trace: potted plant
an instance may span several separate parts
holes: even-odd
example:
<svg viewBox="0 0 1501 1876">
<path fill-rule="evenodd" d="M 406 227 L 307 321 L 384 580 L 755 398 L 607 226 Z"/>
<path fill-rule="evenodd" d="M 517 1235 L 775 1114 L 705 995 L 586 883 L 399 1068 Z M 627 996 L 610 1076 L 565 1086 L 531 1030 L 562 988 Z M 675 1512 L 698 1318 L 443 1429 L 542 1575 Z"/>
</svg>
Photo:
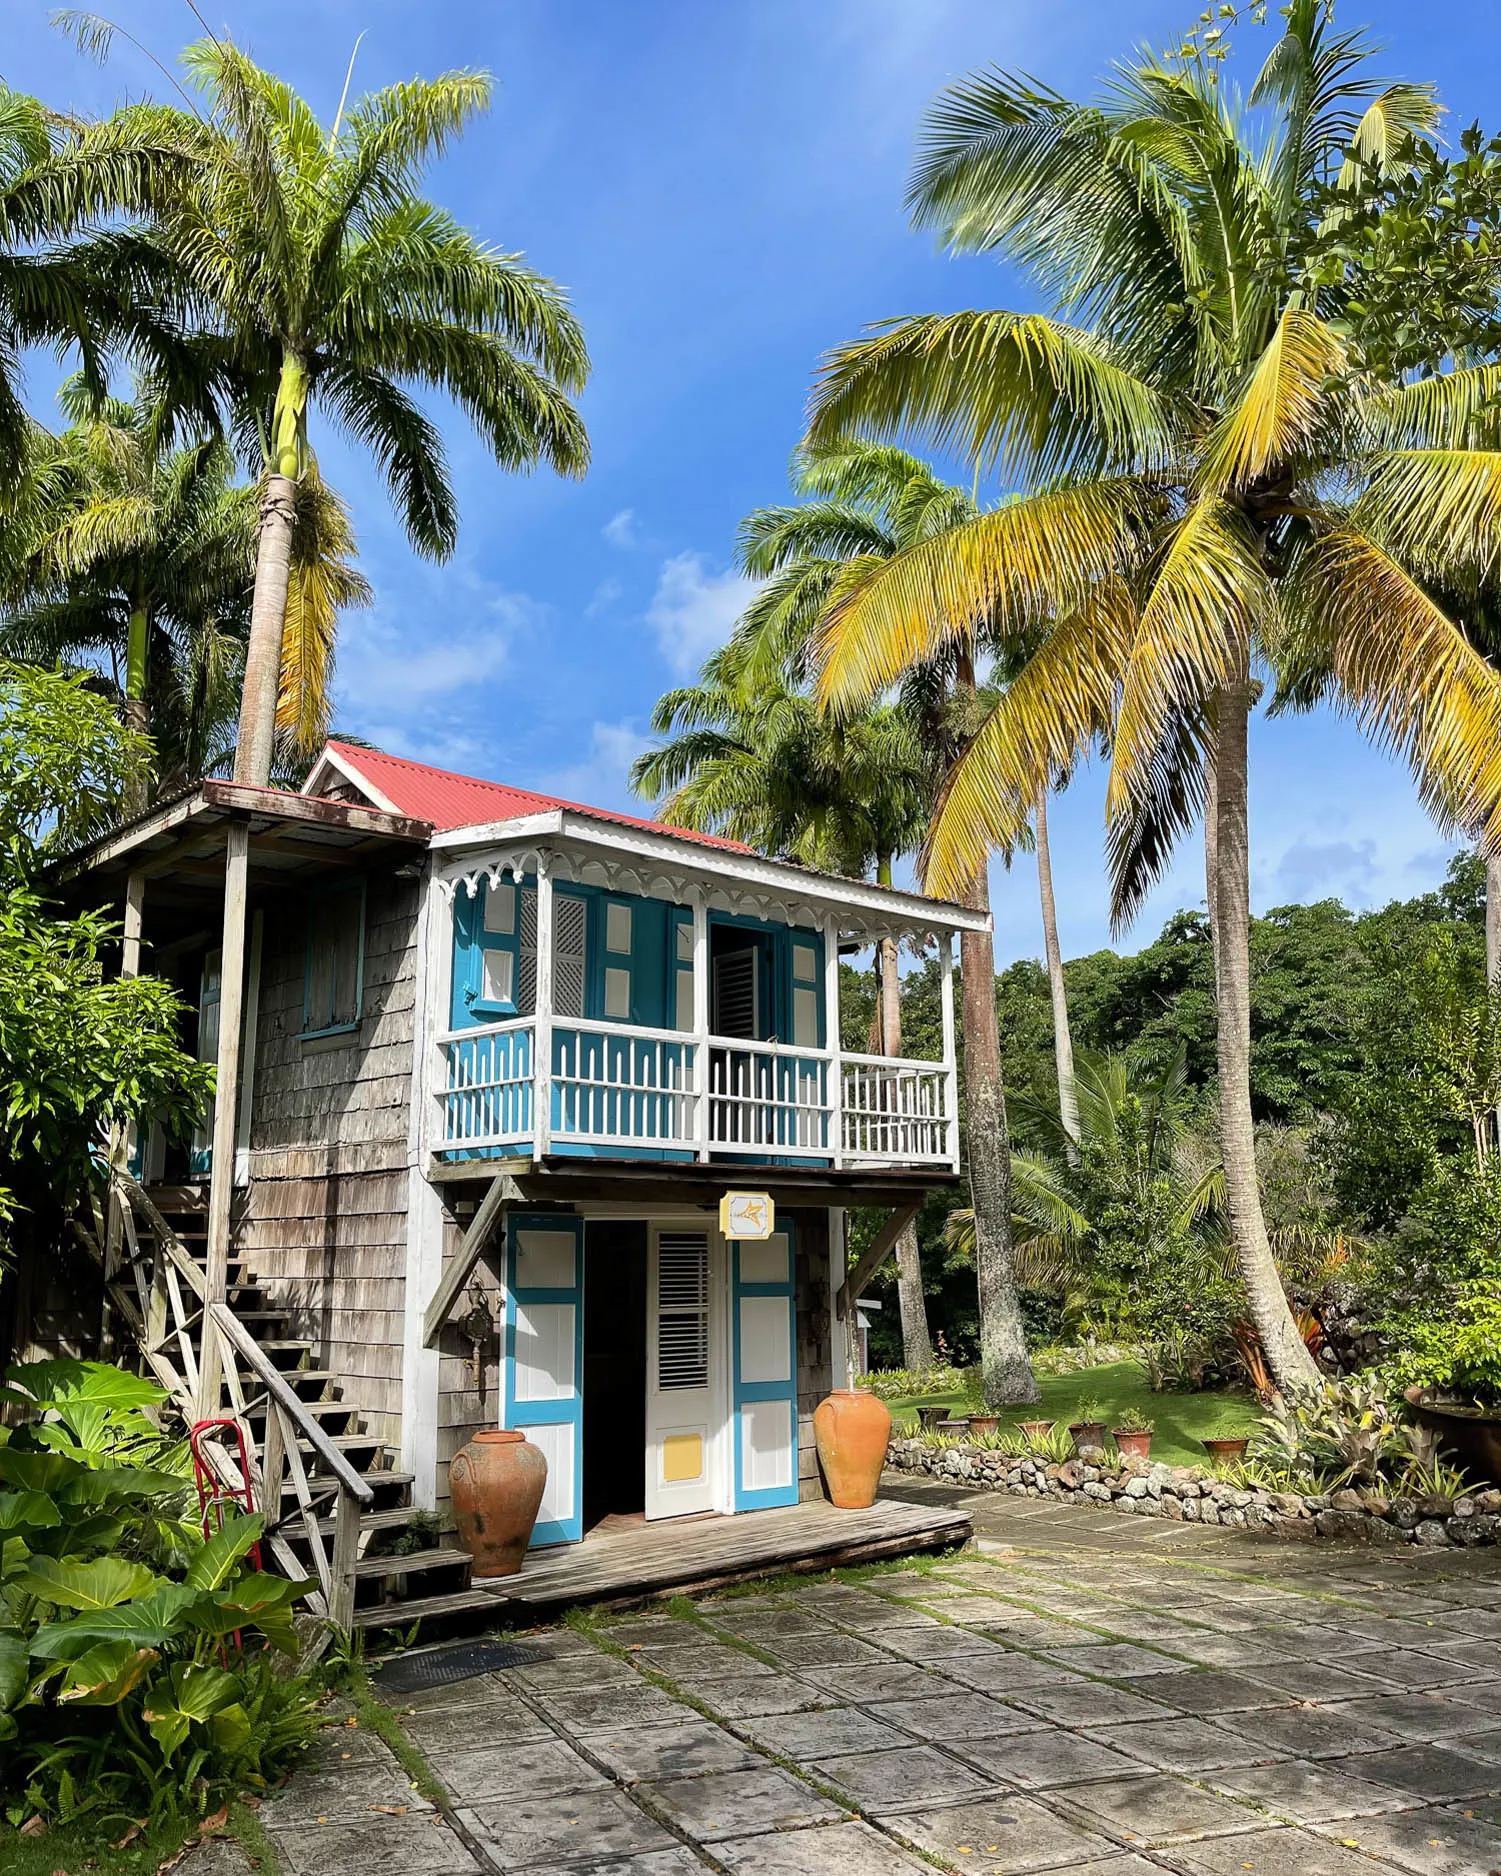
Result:
<svg viewBox="0 0 1501 1876">
<path fill-rule="evenodd" d="M 1118 1424 L 1110 1431 L 1121 1459 L 1139 1458 L 1144 1460 L 1149 1457 L 1155 1422 L 1143 1416 L 1136 1408 L 1129 1408 L 1119 1416 Z"/>
<path fill-rule="evenodd" d="M 1084 1396 L 1076 1404 L 1076 1420 L 1069 1422 L 1069 1431 L 1073 1438 L 1075 1447 L 1078 1451 L 1103 1449 L 1106 1427 L 1101 1403 L 1093 1397 Z"/>
<path fill-rule="evenodd" d="M 1235 1464 L 1243 1460 L 1250 1442 L 1249 1435 L 1236 1432 L 1222 1424 L 1215 1432 L 1202 1437 L 1200 1442 L 1213 1463 L 1217 1465 Z"/>
<path fill-rule="evenodd" d="M 971 1434 L 979 1436 L 994 1434 L 999 1424 L 999 1417 L 991 1414 L 977 1414 L 968 1416 L 968 1426 Z"/>
<path fill-rule="evenodd" d="M 1036 1443 L 1047 1439 L 1056 1423 L 1050 1419 L 1030 1419 L 1018 1422 L 1018 1431 L 1030 1442 Z"/>
<path fill-rule="evenodd" d="M 1413 1385 L 1404 1390 L 1404 1397 L 1418 1425 L 1431 1430 L 1471 1480 L 1501 1484 L 1501 1412 L 1436 1388 Z"/>
<path fill-rule="evenodd" d="M 946 1405 L 925 1404 L 917 1406 L 917 1414 L 920 1427 L 925 1432 L 934 1431 L 949 1414 L 949 1409 Z"/>
</svg>

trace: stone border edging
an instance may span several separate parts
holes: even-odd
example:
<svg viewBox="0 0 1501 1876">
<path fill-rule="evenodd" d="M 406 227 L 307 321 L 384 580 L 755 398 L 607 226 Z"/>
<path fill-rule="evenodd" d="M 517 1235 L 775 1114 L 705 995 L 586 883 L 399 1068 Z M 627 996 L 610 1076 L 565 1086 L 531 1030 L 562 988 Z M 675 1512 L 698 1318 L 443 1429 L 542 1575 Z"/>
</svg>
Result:
<svg viewBox="0 0 1501 1876">
<path fill-rule="evenodd" d="M 980 1489 L 1187 1522 L 1256 1530 L 1303 1540 L 1330 1538 L 1374 1544 L 1409 1543 L 1432 1547 L 1501 1545 L 1501 1490 L 1486 1490 L 1456 1499 L 1390 1497 L 1361 1488 L 1314 1495 L 1235 1486 L 1201 1467 L 1183 1468 L 1145 1460 L 1095 1463 L 1090 1456 L 1055 1462 L 962 1445 L 937 1449 L 915 1438 L 895 1438 L 888 1447 L 887 1464 L 897 1470 L 962 1481 Z"/>
</svg>

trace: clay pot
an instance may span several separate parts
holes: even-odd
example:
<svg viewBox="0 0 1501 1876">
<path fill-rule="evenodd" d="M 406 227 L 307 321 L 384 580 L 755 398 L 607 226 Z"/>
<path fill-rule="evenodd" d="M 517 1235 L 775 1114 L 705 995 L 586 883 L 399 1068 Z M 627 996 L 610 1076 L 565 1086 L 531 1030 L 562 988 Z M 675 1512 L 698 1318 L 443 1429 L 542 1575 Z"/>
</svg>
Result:
<svg viewBox="0 0 1501 1876">
<path fill-rule="evenodd" d="M 1152 1436 L 1151 1431 L 1136 1431 L 1112 1430 L 1112 1436 L 1121 1459 L 1135 1458 L 1144 1459 L 1149 1458 Z"/>
<path fill-rule="evenodd" d="M 453 1458 L 450 1468 L 450 1492 L 459 1538 L 473 1559 L 473 1576 L 487 1578 L 519 1574 L 540 1506 L 547 1475 L 546 1456 L 518 1430 L 479 1431 Z"/>
<path fill-rule="evenodd" d="M 1234 1463 L 1243 1459 L 1249 1444 L 1249 1437 L 1220 1437 L 1203 1439 L 1201 1443 L 1212 1461 L 1216 1463 Z"/>
<path fill-rule="evenodd" d="M 1034 1419 L 1018 1422 L 1019 1430 L 1027 1439 L 1040 1441 L 1046 1439 L 1056 1423 L 1051 1420 Z"/>
<path fill-rule="evenodd" d="M 987 1415 L 970 1415 L 968 1419 L 968 1427 L 970 1432 L 975 1435 L 989 1435 L 995 1432 L 999 1424 L 999 1416 Z"/>
<path fill-rule="evenodd" d="M 1448 1457 L 1464 1471 L 1470 1483 L 1501 1483 L 1501 1413 L 1482 1410 L 1467 1402 L 1442 1400 L 1433 1390 L 1414 1385 L 1406 1389 L 1404 1395 L 1418 1424 L 1436 1432 Z"/>
<path fill-rule="evenodd" d="M 1069 1424 L 1069 1431 L 1072 1436 L 1076 1450 L 1103 1450 L 1105 1434 L 1105 1427 L 1103 1422 L 1079 1422 Z"/>
<path fill-rule="evenodd" d="M 917 1414 L 920 1427 L 925 1431 L 934 1431 L 949 1415 L 950 1409 L 945 1406 L 918 1406 Z"/>
<path fill-rule="evenodd" d="M 817 1449 L 832 1503 L 841 1508 L 867 1508 L 874 1503 L 890 1437 L 891 1415 L 886 1405 L 871 1393 L 857 1390 L 835 1390 L 819 1404 L 813 1416 Z"/>
</svg>

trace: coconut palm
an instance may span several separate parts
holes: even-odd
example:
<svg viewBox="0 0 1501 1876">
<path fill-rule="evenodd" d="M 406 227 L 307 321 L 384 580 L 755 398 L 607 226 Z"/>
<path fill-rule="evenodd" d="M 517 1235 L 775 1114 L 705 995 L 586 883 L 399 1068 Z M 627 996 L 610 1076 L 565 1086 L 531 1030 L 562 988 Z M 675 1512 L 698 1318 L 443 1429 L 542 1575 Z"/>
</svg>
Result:
<svg viewBox="0 0 1501 1876">
<path fill-rule="evenodd" d="M 174 395 L 191 405 L 213 395 L 227 407 L 243 446 L 264 472 L 236 778 L 264 784 L 272 756 L 284 621 L 298 510 L 314 466 L 309 420 L 315 411 L 373 454 L 416 551 L 443 560 L 456 544 L 457 510 L 441 436 L 413 392 L 442 392 L 458 404 L 502 467 L 524 470 L 543 460 L 562 473 L 581 474 L 589 456 L 585 434 L 569 394 L 582 387 L 588 368 L 583 336 L 562 292 L 517 257 L 488 247 L 417 191 L 421 172 L 487 104 L 492 83 L 484 73 L 462 72 L 391 86 L 362 98 L 325 129 L 298 95 L 226 39 L 205 39 L 182 55 L 188 77 L 205 99 L 206 115 L 161 108 L 156 121 L 190 162 L 186 182 L 150 204 L 149 225 L 117 245 L 118 265 L 131 278 L 150 278 L 167 312 L 195 337 L 178 358 Z"/>
<path fill-rule="evenodd" d="M 1100 737 L 1109 737 L 1108 847 L 1117 919 L 1128 918 L 1210 796 L 1207 836 L 1218 977 L 1220 1115 L 1228 1213 L 1255 1324 L 1280 1384 L 1314 1376 L 1278 1279 L 1257 1190 L 1249 1083 L 1247 724 L 1263 672 L 1306 694 L 1324 686 L 1380 740 L 1410 757 L 1426 800 L 1494 844 L 1501 835 L 1501 684 L 1431 596 L 1427 580 L 1486 560 L 1501 544 L 1501 456 L 1472 445 L 1501 373 L 1487 366 L 1398 386 L 1376 382 L 1330 321 L 1347 308 L 1343 289 L 1304 290 L 1299 261 L 1351 149 L 1375 164 L 1437 112 L 1428 89 L 1372 80 L 1358 35 L 1336 34 L 1318 0 L 1297 0 L 1251 95 L 1274 127 L 1251 148 L 1234 101 L 1199 61 L 1142 57 L 1120 68 L 1098 102 L 1084 107 L 998 71 L 956 86 L 933 110 L 912 196 L 919 218 L 940 225 L 954 246 L 997 251 L 1028 269 L 1058 310 L 1054 316 L 979 312 L 901 320 L 833 354 L 815 394 L 812 438 L 916 429 L 1032 486 L 1029 492 L 897 557 L 832 608 L 824 631 L 821 697 L 849 709 L 979 621 L 1002 642 L 1037 647 L 950 774 L 926 855 L 926 878 L 941 891 L 971 879 L 989 845 L 1008 846 L 1037 798 Z"/>
<path fill-rule="evenodd" d="M 189 779 L 217 763 L 213 725 L 222 715 L 225 678 L 242 667 L 254 564 L 255 491 L 235 482 L 231 451 L 216 437 L 172 448 L 162 405 L 143 386 L 134 401 L 96 397 L 82 377 L 73 377 L 58 395 L 71 426 L 56 437 L 34 428 L 23 483 L 2 531 L 0 646 L 5 655 L 36 662 L 106 660 L 122 696 L 125 723 L 155 737 L 157 776 Z M 348 560 L 353 544 L 346 511 L 334 493 L 316 482 L 304 490 L 293 544 L 280 723 L 294 746 L 320 742 L 327 728 L 334 624 L 339 608 L 369 602 L 369 587 Z"/>
<path fill-rule="evenodd" d="M 970 494 L 941 480 L 925 462 L 895 446 L 836 437 L 800 456 L 795 481 L 804 502 L 756 511 L 741 529 L 740 560 L 746 572 L 765 581 L 731 640 L 730 657 L 748 679 L 780 669 L 806 679 L 822 620 L 832 605 L 909 546 L 935 541 L 976 514 Z M 981 1315 L 985 1398 L 998 1402 L 1036 1398 L 1015 1288 L 1009 1277 L 1007 1130 L 995 1004 L 993 948 L 986 934 L 963 934 L 961 946 L 965 1080 L 972 1190 L 986 1223 L 976 1272 L 986 1306 Z M 934 791 L 977 715 L 972 643 L 959 636 L 902 676 L 902 699 L 934 757 Z M 1053 894 L 1044 791 L 1038 797 L 1033 831 L 1020 830 L 1014 845 L 1035 845 L 1061 1101 L 1072 1124 L 1072 1049 Z M 982 870 L 969 882 L 968 897 L 982 910 L 988 905 L 988 881 Z M 915 1232 L 905 1255 L 916 1271 Z M 887 978 L 895 992 L 894 962 Z"/>
</svg>

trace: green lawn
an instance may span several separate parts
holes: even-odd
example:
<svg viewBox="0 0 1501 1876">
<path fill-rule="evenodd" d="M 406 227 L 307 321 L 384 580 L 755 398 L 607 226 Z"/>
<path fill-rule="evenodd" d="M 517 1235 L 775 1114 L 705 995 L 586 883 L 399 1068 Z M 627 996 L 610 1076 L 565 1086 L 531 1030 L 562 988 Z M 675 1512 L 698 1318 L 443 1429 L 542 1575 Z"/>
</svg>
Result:
<svg viewBox="0 0 1501 1876">
<path fill-rule="evenodd" d="M 1205 1464 L 1207 1458 L 1199 1442 L 1205 1434 L 1242 1434 L 1255 1430 L 1261 1409 L 1252 1396 L 1209 1391 L 1200 1393 L 1152 1392 L 1139 1362 L 1123 1361 L 1068 1375 L 1040 1377 L 1043 1405 L 1009 1411 L 1001 1416 L 1003 1426 L 1025 1419 L 1053 1419 L 1062 1426 L 1077 1418 L 1076 1407 L 1080 1398 L 1091 1397 L 1101 1402 L 1107 1426 L 1132 1406 L 1155 1423 L 1152 1458 L 1173 1465 Z M 917 1405 L 946 1405 L 959 1414 L 982 1412 L 978 1395 L 952 1394 L 902 1398 L 889 1403 L 895 1419 L 915 1431 Z"/>
</svg>

